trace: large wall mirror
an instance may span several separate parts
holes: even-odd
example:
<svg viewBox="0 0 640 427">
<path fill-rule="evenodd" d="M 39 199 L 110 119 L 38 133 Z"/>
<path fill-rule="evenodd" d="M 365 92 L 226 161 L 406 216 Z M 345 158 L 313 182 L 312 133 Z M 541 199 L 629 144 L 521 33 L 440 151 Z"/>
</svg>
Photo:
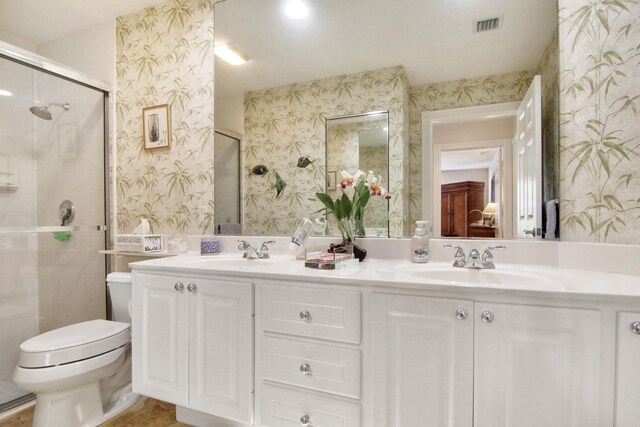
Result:
<svg viewBox="0 0 640 427">
<path fill-rule="evenodd" d="M 423 176 L 431 176 L 433 162 L 423 165 L 423 113 L 472 106 L 521 101 L 535 74 L 542 75 L 543 129 L 544 181 L 537 186 L 555 188 L 557 148 L 557 5 L 555 0 L 490 1 L 457 3 L 410 0 L 391 2 L 307 0 L 308 16 L 293 20 L 284 13 L 285 0 L 226 0 L 215 4 L 215 46 L 229 45 L 248 61 L 242 65 L 233 65 L 215 57 L 215 129 L 241 135 L 241 231 L 250 235 L 291 235 L 299 220 L 322 207 L 312 199 L 320 181 L 324 183 L 332 171 L 339 177 L 340 167 L 332 166 L 325 125 L 338 117 L 356 116 L 373 111 L 387 111 L 388 184 L 392 197 L 388 204 L 388 234 L 391 238 L 410 235 L 415 220 L 432 219 L 434 190 L 425 191 Z M 471 218 L 478 225 L 483 224 L 491 196 L 505 198 L 504 173 L 487 176 L 481 218 Z M 490 162 L 506 154 L 493 152 Z M 453 140 L 449 142 L 470 145 L 468 140 Z M 382 227 L 371 225 L 371 232 L 377 234 Z M 422 211 L 426 200 L 430 212 Z M 483 147 L 461 146 L 469 150 Z"/>
<path fill-rule="evenodd" d="M 333 118 L 327 118 L 326 123 L 326 141 L 327 193 L 333 198 L 337 198 L 340 192 L 341 171 L 345 171 L 353 176 L 360 169 L 367 173 L 371 172 L 378 178 L 378 182 L 390 192 L 394 189 L 388 186 L 389 182 L 388 117 L 388 112 L 370 112 L 361 115 Z M 367 205 L 366 213 L 363 220 L 366 237 L 388 237 L 389 203 L 384 197 L 372 197 Z M 328 217 L 330 235 L 341 235 L 338 231 L 333 228 L 333 217 Z"/>
</svg>

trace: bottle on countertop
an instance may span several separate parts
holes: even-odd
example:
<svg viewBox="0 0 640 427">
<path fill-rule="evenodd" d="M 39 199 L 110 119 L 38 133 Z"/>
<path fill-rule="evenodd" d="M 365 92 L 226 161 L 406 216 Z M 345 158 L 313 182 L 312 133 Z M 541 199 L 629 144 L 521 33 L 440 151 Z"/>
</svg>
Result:
<svg viewBox="0 0 640 427">
<path fill-rule="evenodd" d="M 415 234 L 411 240 L 411 262 L 418 263 L 427 263 L 429 258 L 428 252 L 429 250 L 429 240 L 428 231 L 429 221 L 416 221 L 416 227 Z"/>
<path fill-rule="evenodd" d="M 302 220 L 291 238 L 291 242 L 289 246 L 290 250 L 297 252 L 300 248 L 304 246 L 304 243 L 313 227 L 314 223 L 309 219 L 303 217 Z"/>
</svg>

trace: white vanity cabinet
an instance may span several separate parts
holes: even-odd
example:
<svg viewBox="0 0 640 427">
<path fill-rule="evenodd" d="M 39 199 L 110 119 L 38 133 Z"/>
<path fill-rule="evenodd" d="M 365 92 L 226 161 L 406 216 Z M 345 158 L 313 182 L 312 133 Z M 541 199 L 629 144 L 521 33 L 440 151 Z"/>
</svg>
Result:
<svg viewBox="0 0 640 427">
<path fill-rule="evenodd" d="M 166 401 L 201 412 L 250 424 L 253 422 L 253 284 L 245 281 L 218 280 L 169 274 L 154 274 L 134 271 L 133 280 L 133 316 L 132 320 L 133 358 L 133 389 L 138 393 Z"/>
<path fill-rule="evenodd" d="M 601 331 L 600 312 L 593 310 L 511 304 L 487 303 L 412 296 L 375 294 L 372 298 L 372 320 L 374 381 L 372 414 L 377 426 L 432 426 L 479 427 L 600 426 L 600 341 Z"/>
<path fill-rule="evenodd" d="M 257 311 L 258 325 L 257 341 L 259 339 L 257 379 L 260 388 L 258 395 L 260 408 L 259 425 L 272 427 L 295 426 L 357 427 L 361 425 L 361 407 L 360 403 L 362 378 L 361 332 L 361 292 L 357 288 L 345 289 L 336 289 L 329 285 L 313 285 L 297 286 L 293 283 L 279 282 L 269 282 L 257 286 Z"/>
<path fill-rule="evenodd" d="M 601 321 L 599 311 L 570 308 L 476 302 L 475 307 L 474 360 L 474 427 L 518 426 L 523 427 L 601 427 L 600 413 Z"/>
<path fill-rule="evenodd" d="M 616 427 L 640 426 L 640 406 L 639 402 L 640 390 L 640 313 L 620 312 L 617 319 L 617 352 L 616 393 Z"/>
<path fill-rule="evenodd" d="M 472 301 L 409 296 L 374 294 L 372 298 L 372 323 L 373 393 L 372 418 L 376 426 L 420 426 L 429 427 L 452 426 L 472 426 L 473 402 L 473 305 Z"/>
</svg>

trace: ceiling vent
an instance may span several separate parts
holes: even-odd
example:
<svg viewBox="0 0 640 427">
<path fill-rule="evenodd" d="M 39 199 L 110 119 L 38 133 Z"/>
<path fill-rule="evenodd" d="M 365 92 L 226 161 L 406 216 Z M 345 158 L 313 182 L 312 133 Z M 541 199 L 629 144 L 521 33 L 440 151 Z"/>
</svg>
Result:
<svg viewBox="0 0 640 427">
<path fill-rule="evenodd" d="M 503 16 L 499 16 L 475 21 L 474 24 L 473 32 L 476 33 L 484 32 L 501 28 L 502 26 Z"/>
</svg>

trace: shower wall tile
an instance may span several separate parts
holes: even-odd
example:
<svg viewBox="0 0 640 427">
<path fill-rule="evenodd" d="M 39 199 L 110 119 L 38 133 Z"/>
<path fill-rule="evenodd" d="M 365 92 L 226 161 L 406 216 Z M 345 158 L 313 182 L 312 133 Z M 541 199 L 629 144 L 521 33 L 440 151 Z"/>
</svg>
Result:
<svg viewBox="0 0 640 427">
<path fill-rule="evenodd" d="M 148 219 L 155 234 L 201 234 L 212 231 L 210 219 L 201 223 L 199 213 L 204 206 L 211 219 L 214 210 L 213 170 L 214 166 L 213 146 L 214 120 L 213 97 L 213 65 L 214 25 L 212 0 L 186 0 L 166 2 L 129 15 L 118 17 L 116 21 L 116 138 L 117 154 L 116 163 L 117 229 L 119 233 L 130 233 L 139 223 L 141 218 Z M 143 150 L 142 108 L 161 104 L 170 104 L 171 116 L 171 148 Z"/>
</svg>

